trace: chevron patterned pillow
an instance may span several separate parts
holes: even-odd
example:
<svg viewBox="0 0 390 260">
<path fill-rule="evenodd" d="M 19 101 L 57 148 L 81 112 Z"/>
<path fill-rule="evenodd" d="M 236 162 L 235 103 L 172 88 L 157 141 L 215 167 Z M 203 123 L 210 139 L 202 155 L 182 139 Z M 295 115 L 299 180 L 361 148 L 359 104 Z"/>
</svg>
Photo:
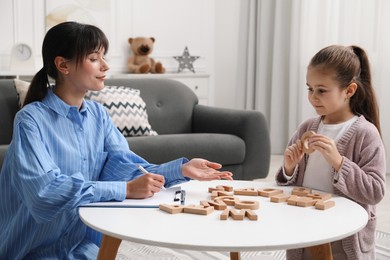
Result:
<svg viewBox="0 0 390 260">
<path fill-rule="evenodd" d="M 135 136 L 148 136 L 157 135 L 157 132 L 153 130 L 149 122 L 145 103 L 140 94 L 140 90 L 122 86 L 107 86 L 100 91 L 88 91 L 84 99 L 88 99 L 96 101 L 106 107 L 114 123 L 122 134 L 126 137 Z"/>
</svg>

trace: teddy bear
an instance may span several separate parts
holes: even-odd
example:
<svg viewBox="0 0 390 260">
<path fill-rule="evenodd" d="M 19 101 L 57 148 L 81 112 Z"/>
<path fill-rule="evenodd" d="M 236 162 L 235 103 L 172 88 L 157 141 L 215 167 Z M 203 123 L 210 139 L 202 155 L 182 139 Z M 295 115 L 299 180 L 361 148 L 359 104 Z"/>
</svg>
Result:
<svg viewBox="0 0 390 260">
<path fill-rule="evenodd" d="M 136 37 L 134 38 L 129 38 L 128 41 L 131 47 L 132 54 L 128 60 L 128 71 L 131 73 L 164 73 L 165 69 L 161 63 L 156 61 L 148 55 L 152 53 L 154 45 L 155 38 L 151 37 L 147 38 L 148 37 Z"/>
</svg>

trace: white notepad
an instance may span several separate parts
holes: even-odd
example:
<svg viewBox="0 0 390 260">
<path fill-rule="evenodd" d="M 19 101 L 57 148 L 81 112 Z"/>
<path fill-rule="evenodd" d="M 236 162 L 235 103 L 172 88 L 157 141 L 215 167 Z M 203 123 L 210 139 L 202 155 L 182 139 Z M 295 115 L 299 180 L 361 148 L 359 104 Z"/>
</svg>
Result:
<svg viewBox="0 0 390 260">
<path fill-rule="evenodd" d="M 144 199 L 126 199 L 122 201 L 96 202 L 83 205 L 80 207 L 111 207 L 134 208 L 158 208 L 160 204 L 180 204 L 180 201 L 176 201 L 173 199 L 178 198 L 175 191 L 180 191 L 182 187 L 178 186 L 176 187 L 172 187 L 165 190 L 160 190 L 160 192 L 156 193 L 152 197 Z"/>
</svg>

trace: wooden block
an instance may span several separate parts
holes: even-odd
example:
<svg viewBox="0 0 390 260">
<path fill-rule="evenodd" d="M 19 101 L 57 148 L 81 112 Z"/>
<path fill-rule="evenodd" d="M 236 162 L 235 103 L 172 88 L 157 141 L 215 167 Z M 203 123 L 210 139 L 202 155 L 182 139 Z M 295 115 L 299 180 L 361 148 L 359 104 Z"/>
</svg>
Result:
<svg viewBox="0 0 390 260">
<path fill-rule="evenodd" d="M 311 193 L 312 191 L 312 189 L 304 187 L 294 187 L 291 193 L 293 195 L 302 196 L 306 196 L 306 195 Z"/>
<path fill-rule="evenodd" d="M 232 186 L 220 185 L 216 186 L 218 187 L 222 187 L 224 191 L 228 192 L 232 192 L 233 191 L 233 187 Z"/>
<path fill-rule="evenodd" d="M 225 209 L 220 216 L 220 220 L 227 220 L 230 214 L 230 209 Z"/>
<path fill-rule="evenodd" d="M 228 192 L 222 191 L 215 190 L 217 191 L 212 191 L 211 194 L 211 198 L 213 201 L 216 197 L 225 196 L 230 196 L 232 195 Z"/>
<path fill-rule="evenodd" d="M 303 152 L 309 154 L 315 151 L 314 150 L 314 149 L 309 147 L 308 144 L 308 140 L 311 136 L 317 134 L 313 131 L 307 131 L 309 132 L 305 132 L 301 137 L 301 140 L 303 148 Z"/>
<path fill-rule="evenodd" d="M 167 212 L 171 214 L 175 214 L 183 212 L 184 205 L 183 207 L 183 205 L 176 205 L 160 204 L 159 207 L 160 210 Z"/>
<path fill-rule="evenodd" d="M 259 209 L 259 202 L 257 201 L 246 201 L 240 200 L 235 203 L 235 208 L 238 209 L 249 209 L 254 210 Z"/>
<path fill-rule="evenodd" d="M 281 194 L 279 194 L 271 196 L 270 199 L 271 202 L 279 203 L 283 202 L 287 202 L 287 201 L 290 196 L 287 195 L 283 193 Z"/>
<path fill-rule="evenodd" d="M 229 195 L 231 196 L 221 196 L 214 198 L 214 201 L 218 201 L 221 200 L 225 203 L 230 206 L 234 206 L 237 201 L 238 201 L 240 200 L 236 197 Z"/>
<path fill-rule="evenodd" d="M 203 215 L 207 215 L 213 212 L 214 211 L 214 207 L 205 207 L 201 205 L 187 205 L 189 206 L 184 206 L 183 211 L 185 213 L 196 214 Z"/>
<path fill-rule="evenodd" d="M 230 215 L 233 219 L 234 220 L 243 220 L 245 216 L 244 212 L 245 213 L 243 210 L 237 211 L 235 209 L 231 209 L 229 213 L 229 217 Z"/>
<path fill-rule="evenodd" d="M 296 195 L 291 195 L 287 200 L 287 204 L 290 205 L 296 206 L 298 198 L 298 196 Z"/>
<path fill-rule="evenodd" d="M 245 216 L 249 218 L 251 220 L 257 220 L 258 218 L 257 214 L 252 211 L 253 210 L 247 209 L 243 209 L 239 211 L 237 211 L 234 209 L 225 209 L 221 215 L 220 216 L 220 220 L 227 220 L 229 216 L 233 218 L 233 220 L 243 220 Z"/>
<path fill-rule="evenodd" d="M 296 206 L 305 207 L 314 206 L 316 204 L 317 200 L 311 199 L 313 198 L 305 197 L 298 197 L 296 202 Z"/>
<path fill-rule="evenodd" d="M 256 213 L 249 209 L 246 209 L 245 212 L 245 216 L 249 218 L 251 220 L 258 220 L 258 215 Z"/>
<path fill-rule="evenodd" d="M 210 207 L 210 206 L 214 207 L 215 210 L 223 210 L 227 208 L 227 204 L 222 200 L 215 200 L 211 201 L 201 201 L 200 204 L 205 207 Z"/>
<path fill-rule="evenodd" d="M 224 191 L 223 187 L 219 186 L 215 187 L 210 187 L 208 188 L 208 192 L 211 193 L 214 191 Z"/>
<path fill-rule="evenodd" d="M 270 188 L 266 188 L 264 189 L 259 189 L 258 191 L 258 195 L 261 196 L 266 197 L 270 197 L 278 194 L 282 194 L 283 192 L 283 190 L 279 189 Z"/>
<path fill-rule="evenodd" d="M 316 200 L 327 200 L 331 198 L 332 196 L 332 194 L 328 193 L 321 193 L 315 192 L 317 193 L 311 193 L 306 195 L 306 196 Z"/>
<path fill-rule="evenodd" d="M 287 200 L 287 204 L 290 205 L 303 207 L 314 206 L 316 203 L 318 201 L 311 198 L 303 196 L 291 195 Z"/>
<path fill-rule="evenodd" d="M 315 204 L 315 208 L 321 210 L 325 210 L 331 208 L 335 206 L 335 202 L 331 200 L 323 201 L 325 200 L 320 200 Z"/>
<path fill-rule="evenodd" d="M 213 191 L 222 191 L 231 192 L 233 191 L 233 187 L 231 186 L 219 185 L 214 188 L 215 187 L 209 187 L 208 190 L 210 194 Z"/>
<path fill-rule="evenodd" d="M 234 189 L 234 195 L 238 195 L 253 196 L 258 196 L 258 191 L 253 188 L 244 188 L 240 189 Z"/>
</svg>

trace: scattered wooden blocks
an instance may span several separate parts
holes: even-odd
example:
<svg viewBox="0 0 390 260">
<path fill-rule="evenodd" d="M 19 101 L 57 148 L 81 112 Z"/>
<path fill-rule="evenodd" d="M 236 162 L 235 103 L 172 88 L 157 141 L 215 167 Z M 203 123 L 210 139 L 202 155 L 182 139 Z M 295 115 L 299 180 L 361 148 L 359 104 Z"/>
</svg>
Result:
<svg viewBox="0 0 390 260">
<path fill-rule="evenodd" d="M 254 188 L 246 188 L 234 189 L 230 186 L 219 186 L 207 189 L 211 194 L 211 200 L 206 200 L 200 201 L 200 205 L 176 205 L 160 204 L 159 209 L 170 214 L 186 213 L 203 215 L 207 215 L 211 213 L 215 210 L 223 210 L 223 212 L 220 216 L 220 220 L 227 220 L 229 216 L 236 220 L 242 220 L 246 217 L 252 220 L 258 220 L 258 216 L 253 210 L 259 209 L 259 201 L 241 200 L 231 194 L 232 190 L 234 195 L 257 196 L 269 197 L 271 202 L 277 202 L 275 203 L 285 202 L 289 205 L 304 207 L 314 206 L 316 209 L 325 210 L 335 206 L 335 202 L 330 200 L 333 194 L 314 192 L 309 188 L 303 187 L 295 187 L 293 188 L 290 196 L 284 194 L 283 189 L 267 188 L 255 190 Z M 233 209 L 228 209 L 227 206 L 233 206 L 240 211 Z"/>
</svg>

